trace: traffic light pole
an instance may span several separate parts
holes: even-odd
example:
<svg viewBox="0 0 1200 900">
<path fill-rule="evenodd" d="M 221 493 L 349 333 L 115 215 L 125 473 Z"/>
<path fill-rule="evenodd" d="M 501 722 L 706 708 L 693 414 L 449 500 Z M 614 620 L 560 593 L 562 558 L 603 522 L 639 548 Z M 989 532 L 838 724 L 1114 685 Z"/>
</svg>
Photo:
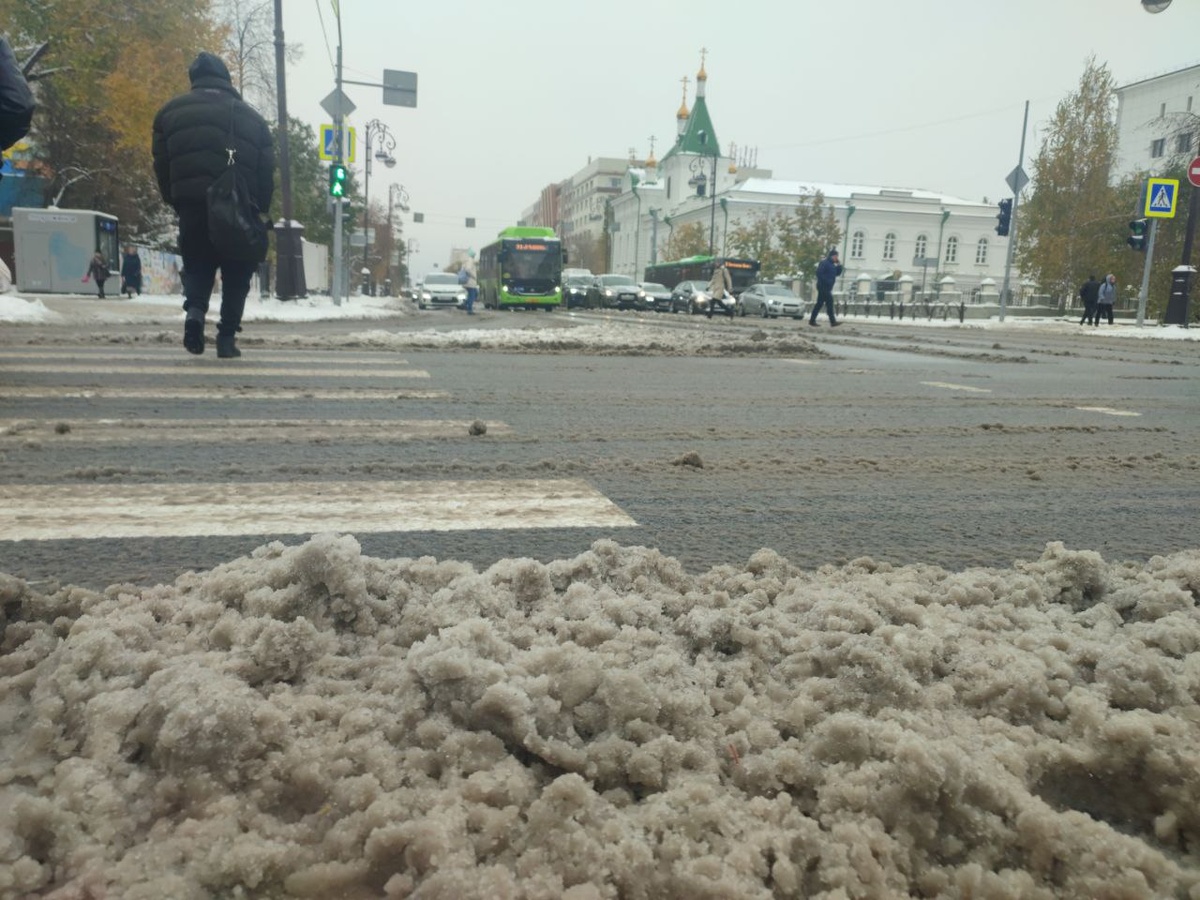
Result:
<svg viewBox="0 0 1200 900">
<path fill-rule="evenodd" d="M 1000 296 L 999 321 L 1003 322 L 1005 318 L 1006 302 L 1009 289 L 1011 268 L 1014 252 L 1017 227 L 1017 215 L 1020 190 L 1015 188 L 1012 206 L 1005 267 Z M 1025 106 L 1018 164 L 1015 172 L 1020 172 L 1023 165 L 1025 143 L 1030 104 L 1027 99 Z"/>
<path fill-rule="evenodd" d="M 1149 235 L 1146 250 L 1146 256 L 1141 286 L 1139 293 L 1136 323 L 1138 327 L 1143 326 L 1147 302 L 1148 289 L 1152 265 L 1158 218 L 1152 218 L 1150 222 Z"/>
<path fill-rule="evenodd" d="M 343 198 L 337 197 L 334 201 L 334 219 L 332 260 L 333 264 L 331 283 L 331 293 L 334 306 L 340 306 L 343 295 Z M 334 119 L 334 136 L 336 148 L 334 165 L 343 165 L 344 142 L 343 138 L 344 120 L 341 105 L 339 101 Z M 339 14 L 338 19 L 338 42 L 336 60 L 336 92 L 338 97 L 342 97 L 342 52 L 341 23 Z"/>
</svg>

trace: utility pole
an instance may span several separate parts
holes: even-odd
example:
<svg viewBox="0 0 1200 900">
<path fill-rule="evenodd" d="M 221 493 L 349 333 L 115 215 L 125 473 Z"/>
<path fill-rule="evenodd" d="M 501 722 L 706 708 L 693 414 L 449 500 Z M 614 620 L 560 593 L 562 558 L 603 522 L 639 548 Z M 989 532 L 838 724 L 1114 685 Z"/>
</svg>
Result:
<svg viewBox="0 0 1200 900">
<path fill-rule="evenodd" d="M 278 135 L 282 224 L 275 229 L 276 245 L 276 296 L 281 300 L 304 298 L 307 294 L 303 264 L 302 229 L 294 222 L 290 170 L 289 133 L 286 92 L 285 48 L 282 18 L 282 0 L 274 0 L 275 32 L 275 51 L 277 74 Z"/>
<path fill-rule="evenodd" d="M 1013 197 L 1005 267 L 1000 297 L 999 321 L 1003 322 L 1005 317 L 1006 304 L 1010 281 L 1010 275 L 1016 240 L 1017 228 L 1017 216 L 1020 192 L 1024 185 L 1023 161 L 1030 103 L 1027 99 L 1025 105 L 1024 116 L 1018 163 L 1016 168 L 1009 176 L 1009 185 L 1013 191 Z"/>
</svg>

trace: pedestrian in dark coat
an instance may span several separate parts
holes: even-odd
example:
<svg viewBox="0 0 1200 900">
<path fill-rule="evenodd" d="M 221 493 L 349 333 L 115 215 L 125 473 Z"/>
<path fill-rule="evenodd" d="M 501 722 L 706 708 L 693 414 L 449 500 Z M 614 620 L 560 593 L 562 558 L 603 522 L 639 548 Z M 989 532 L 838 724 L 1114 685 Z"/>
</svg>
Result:
<svg viewBox="0 0 1200 900">
<path fill-rule="evenodd" d="M 135 291 L 140 297 L 142 290 L 142 269 L 141 260 L 136 248 L 131 245 L 127 245 L 122 256 L 121 275 L 122 282 L 121 291 L 131 299 Z"/>
<path fill-rule="evenodd" d="M 5 150 L 20 141 L 29 131 L 36 105 L 32 91 L 7 40 L 0 36 L 0 150 Z"/>
<path fill-rule="evenodd" d="M 817 319 L 820 309 L 824 306 L 829 317 L 831 327 L 837 327 L 840 323 L 836 321 L 833 305 L 832 291 L 837 279 L 843 273 L 843 266 L 840 264 L 838 250 L 835 248 L 830 250 L 826 257 L 818 264 L 816 277 L 817 287 L 817 300 L 810 317 L 809 324 L 814 327 L 818 325 Z"/>
<path fill-rule="evenodd" d="M 1080 296 L 1084 306 L 1084 312 L 1079 325 L 1098 323 L 1098 311 L 1097 306 L 1101 285 L 1091 273 L 1087 280 L 1080 286 Z"/>
<path fill-rule="evenodd" d="M 260 262 L 222 258 L 209 238 L 207 218 L 207 190 L 232 160 L 241 172 L 260 210 L 268 210 L 273 196 L 275 157 L 272 133 L 265 119 L 241 98 L 224 63 L 211 53 L 201 52 L 189 68 L 191 90 L 168 101 L 156 114 L 153 126 L 152 151 L 156 178 L 162 198 L 175 209 L 179 219 L 179 246 L 183 261 L 183 285 L 185 297 L 184 347 L 193 354 L 204 353 L 204 324 L 218 269 L 222 280 L 222 301 L 217 333 L 217 356 L 224 358 L 241 356 L 235 342 L 251 281 Z"/>
<path fill-rule="evenodd" d="M 94 279 L 98 289 L 98 299 L 105 299 L 105 283 L 109 275 L 109 265 L 100 251 L 96 251 L 91 259 L 82 280 L 86 282 Z"/>
</svg>

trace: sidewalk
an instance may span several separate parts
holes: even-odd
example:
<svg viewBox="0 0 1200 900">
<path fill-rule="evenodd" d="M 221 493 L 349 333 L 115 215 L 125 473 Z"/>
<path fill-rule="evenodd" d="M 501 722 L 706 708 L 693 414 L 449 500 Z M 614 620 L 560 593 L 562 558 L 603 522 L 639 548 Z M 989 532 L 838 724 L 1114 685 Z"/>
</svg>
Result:
<svg viewBox="0 0 1200 900">
<path fill-rule="evenodd" d="M 469 322 L 449 310 L 431 318 L 416 318 L 411 303 L 400 298 L 352 296 L 335 305 L 329 296 L 312 296 L 295 302 L 252 296 L 247 300 L 243 322 L 272 322 L 369 321 L 413 317 L 413 326 L 440 331 L 513 327 L 527 333 L 532 325 L 553 330 L 573 325 L 594 324 L 594 315 L 578 319 L 575 312 L 562 310 L 547 318 L 510 318 L 506 315 L 479 317 Z M 182 296 L 143 296 L 131 300 L 118 296 L 100 300 L 94 295 L 20 295 L 12 292 L 0 295 L 0 324 L 78 324 L 183 326 Z M 1010 315 L 1001 323 L 997 317 L 965 321 L 919 318 L 893 319 L 886 317 L 845 314 L 839 318 L 848 326 L 860 325 L 874 328 L 992 330 L 1014 333 L 1039 333 L 1148 340 L 1200 341 L 1200 329 L 1120 322 L 1114 325 L 1080 326 L 1075 315 L 1039 318 Z M 627 329 L 640 327 L 639 319 L 620 314 L 606 317 L 607 323 Z M 215 321 L 220 309 L 220 297 L 214 295 L 208 318 Z M 686 317 L 659 314 L 671 321 L 684 321 Z"/>
</svg>

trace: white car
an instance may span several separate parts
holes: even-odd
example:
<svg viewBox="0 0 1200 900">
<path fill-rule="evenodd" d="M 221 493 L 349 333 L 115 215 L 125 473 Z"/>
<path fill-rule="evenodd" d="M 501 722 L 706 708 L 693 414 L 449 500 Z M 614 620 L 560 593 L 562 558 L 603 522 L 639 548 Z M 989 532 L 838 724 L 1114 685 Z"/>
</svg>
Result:
<svg viewBox="0 0 1200 900">
<path fill-rule="evenodd" d="M 804 304 L 792 291 L 781 285 L 768 283 L 759 283 L 746 288 L 738 298 L 738 311 L 741 316 L 756 315 L 766 318 L 777 318 L 783 316 L 799 319 L 803 316 Z"/>
<path fill-rule="evenodd" d="M 455 308 L 464 304 L 466 299 L 466 289 L 458 284 L 456 273 L 437 272 L 428 274 L 414 289 L 414 297 L 419 309 L 438 308 Z"/>
</svg>

